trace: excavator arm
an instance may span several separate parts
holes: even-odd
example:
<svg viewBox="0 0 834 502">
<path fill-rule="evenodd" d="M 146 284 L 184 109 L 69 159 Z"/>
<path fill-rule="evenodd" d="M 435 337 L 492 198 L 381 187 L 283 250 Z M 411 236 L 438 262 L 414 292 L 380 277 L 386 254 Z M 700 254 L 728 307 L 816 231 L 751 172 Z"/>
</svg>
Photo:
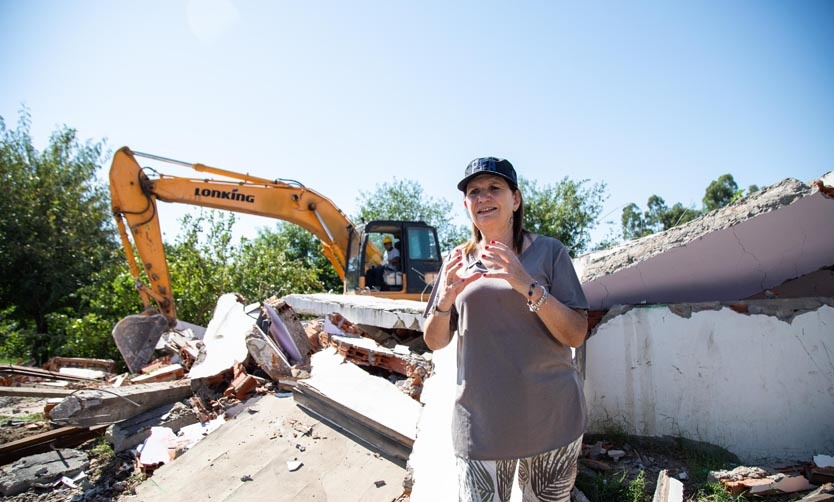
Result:
<svg viewBox="0 0 834 502">
<path fill-rule="evenodd" d="M 157 200 L 226 210 L 280 219 L 299 225 L 312 233 L 321 241 L 323 254 L 330 260 L 340 277 L 344 281 L 349 238 L 356 230 L 344 213 L 327 198 L 311 189 L 277 180 L 270 180 L 233 172 L 201 164 L 190 164 L 132 151 L 124 146 L 115 153 L 110 172 L 111 204 L 131 271 L 146 308 L 152 308 L 151 302 L 156 303 L 158 311 L 172 325 L 176 323 L 176 313 L 157 209 Z M 137 156 L 183 165 L 198 171 L 234 179 L 232 181 L 201 178 L 184 178 L 160 174 L 153 179 L 148 177 L 137 161 Z M 370 261 L 381 262 L 381 253 L 376 249 L 376 256 L 369 257 Z M 139 262 L 133 252 L 130 235 L 137 250 Z M 141 271 L 147 276 L 148 284 L 142 282 Z"/>
</svg>

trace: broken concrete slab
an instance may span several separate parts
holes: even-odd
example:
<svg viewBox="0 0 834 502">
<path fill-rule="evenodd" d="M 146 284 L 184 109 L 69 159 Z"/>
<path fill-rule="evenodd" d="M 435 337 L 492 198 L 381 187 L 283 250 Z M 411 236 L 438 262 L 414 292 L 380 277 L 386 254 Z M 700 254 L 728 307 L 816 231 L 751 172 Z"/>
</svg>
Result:
<svg viewBox="0 0 834 502">
<path fill-rule="evenodd" d="M 669 476 L 668 474 L 668 470 L 664 469 L 659 472 L 655 491 L 653 497 L 652 502 L 683 502 L 683 484 L 678 480 Z"/>
<path fill-rule="evenodd" d="M 401 392 L 396 386 L 386 380 L 369 374 L 337 354 L 333 348 L 327 348 L 315 354 L 312 359 L 312 377 L 298 384 L 295 390 L 297 400 L 308 409 L 335 424 L 341 425 L 340 419 L 350 418 L 352 424 L 362 428 L 354 431 L 358 439 L 368 440 L 367 431 L 376 432 L 385 437 L 373 447 L 391 446 L 390 454 L 405 460 L 408 456 L 416 435 L 416 427 L 421 408 L 420 403 Z M 321 402 L 327 407 L 316 407 Z"/>
<path fill-rule="evenodd" d="M 23 492 L 36 485 L 50 484 L 60 479 L 64 476 L 71 478 L 89 467 L 89 462 L 86 455 L 78 450 L 63 448 L 22 458 L 7 466 L 0 468 L 0 493 L 4 496 L 13 496 Z"/>
<path fill-rule="evenodd" d="M 407 351 L 403 354 L 381 346 L 371 339 L 350 337 L 322 332 L 320 336 L 321 345 L 333 347 L 341 357 L 357 365 L 380 368 L 403 376 L 408 379 L 407 385 L 408 393 L 412 398 L 419 399 L 425 379 L 432 373 L 432 363 L 418 354 L 413 354 Z"/>
<path fill-rule="evenodd" d="M 166 427 L 176 433 L 183 427 L 199 422 L 199 417 L 192 409 L 180 402 L 175 402 L 158 407 L 122 422 L 110 425 L 107 429 L 105 437 L 117 453 L 134 447 L 144 442 L 150 434 L 152 427 Z"/>
<path fill-rule="evenodd" d="M 679 303 L 744 299 L 793 279 L 833 265 L 834 245 L 834 199 L 816 185 L 810 186 L 793 179 L 786 180 L 683 225 L 606 250 L 587 254 L 577 258 L 574 263 L 592 310 L 605 309 L 617 304 L 634 304 Z"/>
<path fill-rule="evenodd" d="M 312 346 L 301 323 L 292 307 L 284 299 L 270 298 L 265 302 L 264 307 L 270 323 L 269 333 L 281 348 L 287 356 L 291 364 L 301 366 L 309 365 L 309 358 L 312 351 Z"/>
<path fill-rule="evenodd" d="M 211 493 L 212 500 L 227 501 L 234 500 L 284 502 L 303 500 L 337 500 L 341 502 L 373 502 L 396 499 L 403 494 L 402 483 L 406 473 L 402 467 L 381 457 L 344 435 L 313 418 L 298 407 L 292 398 L 266 395 L 255 404 L 256 413 L 243 413 L 211 434 L 210 441 L 200 441 L 186 453 L 155 471 L 153 477 L 136 488 L 137 500 L 149 502 L 193 499 L 196 486 L 203 493 Z M 287 461 L 301 462 L 304 466 L 291 473 L 287 468 Z"/>
<path fill-rule="evenodd" d="M 313 294 L 302 295 L 298 294 L 291 294 L 282 298 L 292 307 L 296 313 L 323 317 L 332 312 L 338 312 L 350 319 L 357 324 L 365 324 L 387 329 L 393 329 L 398 328 L 422 331 L 423 320 L 422 315 L 426 303 L 408 300 L 392 300 L 383 298 L 357 295 Z"/>
<path fill-rule="evenodd" d="M 109 389 L 93 389 L 81 390 L 63 399 L 51 412 L 51 419 L 59 423 L 81 426 L 89 426 L 114 423 L 137 416 L 151 409 L 187 398 L 192 395 L 190 380 L 179 380 L 181 381 L 141 384 Z"/>
<path fill-rule="evenodd" d="M 213 317 L 206 330 L 203 340 L 205 355 L 192 366 L 189 372 L 189 378 L 194 379 L 212 377 L 232 368 L 235 362 L 244 362 L 248 354 L 245 339 L 246 335 L 257 320 L 244 313 L 244 305 L 239 302 L 236 294 L 229 293 L 221 296 L 218 300 Z"/>
<path fill-rule="evenodd" d="M 246 343 L 247 349 L 250 355 L 255 362 L 273 381 L 278 382 L 292 375 L 292 367 L 285 354 L 272 338 L 266 336 L 257 326 L 253 326 L 246 336 Z"/>
</svg>

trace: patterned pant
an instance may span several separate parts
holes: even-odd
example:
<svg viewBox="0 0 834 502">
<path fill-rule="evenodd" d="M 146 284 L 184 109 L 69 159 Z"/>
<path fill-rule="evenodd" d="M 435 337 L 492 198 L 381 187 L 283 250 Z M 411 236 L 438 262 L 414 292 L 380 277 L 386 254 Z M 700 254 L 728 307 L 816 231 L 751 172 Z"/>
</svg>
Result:
<svg viewBox="0 0 834 502">
<path fill-rule="evenodd" d="M 583 436 L 580 436 L 577 440 L 563 447 L 531 457 L 509 460 L 474 460 L 456 457 L 459 483 L 459 502 L 506 502 L 510 500 L 513 478 L 518 463 L 518 482 L 523 494 L 522 502 L 569 502 L 571 492 L 577 473 L 577 462 L 581 449 Z"/>
</svg>

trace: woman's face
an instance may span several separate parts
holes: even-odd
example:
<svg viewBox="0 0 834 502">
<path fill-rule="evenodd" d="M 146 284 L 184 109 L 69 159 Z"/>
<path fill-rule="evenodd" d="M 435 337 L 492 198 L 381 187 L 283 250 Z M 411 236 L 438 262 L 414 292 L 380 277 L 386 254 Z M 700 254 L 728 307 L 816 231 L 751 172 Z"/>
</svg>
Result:
<svg viewBox="0 0 834 502">
<path fill-rule="evenodd" d="M 490 174 L 484 174 L 476 177 L 467 184 L 465 194 L 464 203 L 474 224 L 482 231 L 489 230 L 501 230 L 506 226 L 512 227 L 512 216 L 520 203 L 520 197 L 517 190 L 512 190 L 509 184 L 503 177 Z"/>
</svg>

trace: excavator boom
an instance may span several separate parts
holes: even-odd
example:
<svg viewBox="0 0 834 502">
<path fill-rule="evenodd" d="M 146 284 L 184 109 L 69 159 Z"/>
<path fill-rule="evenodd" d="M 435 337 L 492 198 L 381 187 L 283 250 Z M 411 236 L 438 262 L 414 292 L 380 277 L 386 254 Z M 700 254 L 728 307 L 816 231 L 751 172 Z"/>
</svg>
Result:
<svg viewBox="0 0 834 502">
<path fill-rule="evenodd" d="M 194 205 L 280 219 L 300 226 L 315 235 L 322 244 L 322 253 L 327 257 L 342 280 L 347 294 L 349 281 L 351 292 L 367 290 L 360 271 L 383 263 L 383 254 L 374 242 L 352 224 L 347 217 L 331 200 L 299 183 L 285 180 L 271 180 L 200 164 L 191 164 L 153 155 L 132 151 L 126 146 L 115 152 L 110 171 L 111 206 L 137 290 L 146 308 L 145 314 L 125 318 L 114 329 L 113 336 L 122 354 L 148 351 L 159 338 L 160 315 L 170 328 L 176 325 L 177 318 L 168 265 L 163 245 L 157 201 Z M 411 239 L 414 258 L 408 274 L 418 274 L 422 279 L 439 269 L 440 261 L 435 230 L 421 222 L 393 222 L 385 228 L 402 229 L 403 239 L 410 228 L 419 228 Z M 177 177 L 156 172 L 152 179 L 136 160 L 137 156 L 185 166 L 198 171 L 228 178 L 224 179 Z M 407 278 L 403 277 L 399 292 L 373 292 L 369 294 L 394 298 L 416 297 L 420 294 L 406 289 Z M 345 281 L 350 262 L 351 280 Z M 142 340 L 138 347 L 135 340 Z"/>
</svg>

